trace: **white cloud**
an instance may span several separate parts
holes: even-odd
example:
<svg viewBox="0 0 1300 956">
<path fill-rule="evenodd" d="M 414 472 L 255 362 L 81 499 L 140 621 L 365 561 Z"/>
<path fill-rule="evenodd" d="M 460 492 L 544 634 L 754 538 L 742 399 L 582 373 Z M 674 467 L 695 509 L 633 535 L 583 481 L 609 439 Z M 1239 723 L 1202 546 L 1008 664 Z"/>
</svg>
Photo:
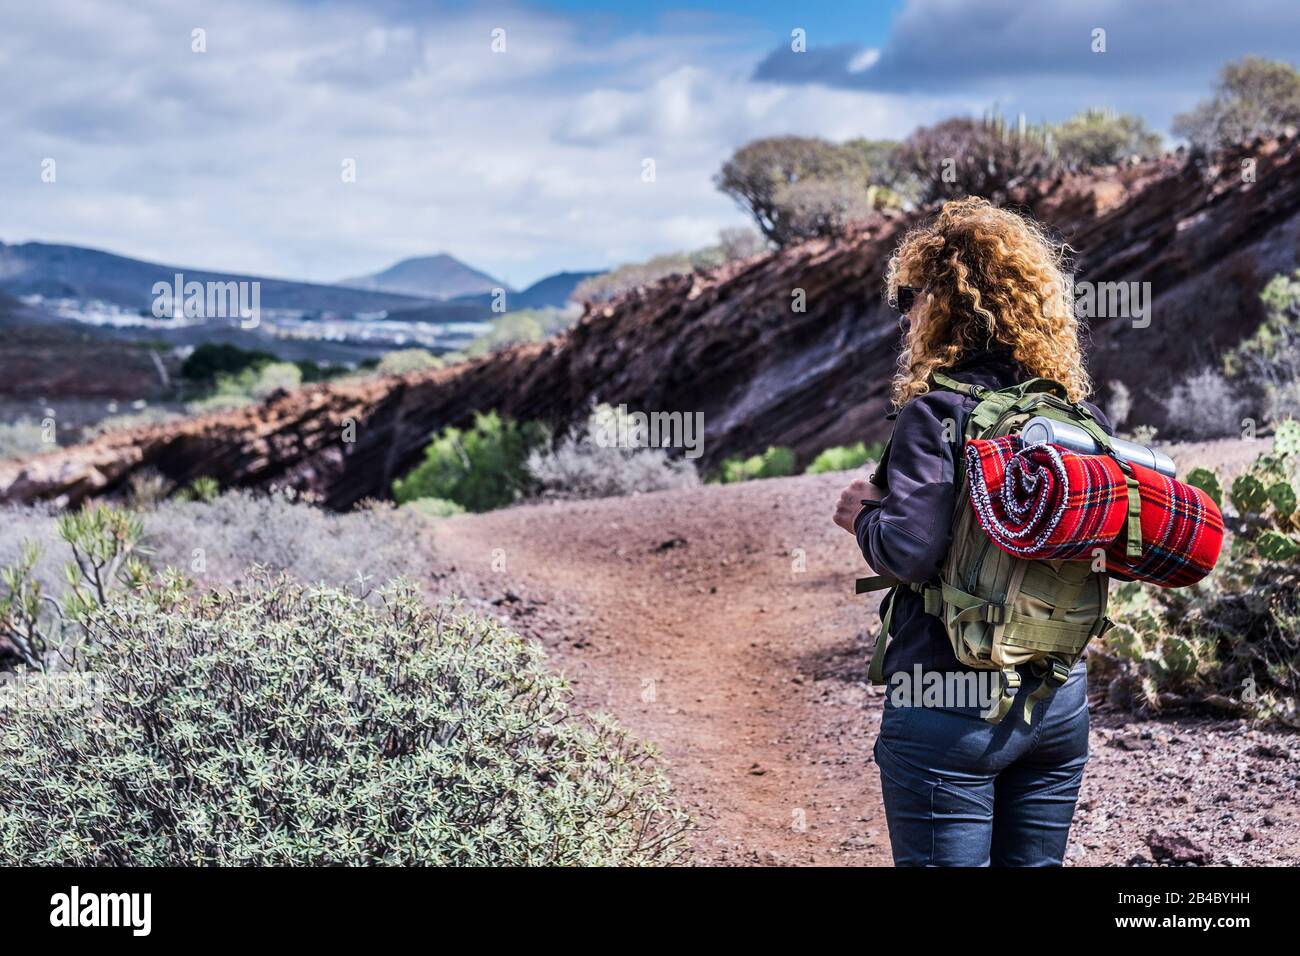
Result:
<svg viewBox="0 0 1300 956">
<path fill-rule="evenodd" d="M 39 5 L 6 5 L 0 12 L 0 188 L 5 202 L 4 241 L 37 239 L 85 244 L 178 264 L 327 280 L 382 267 L 396 258 L 445 250 L 518 284 L 562 268 L 592 268 L 705 242 L 742 216 L 712 185 L 712 176 L 733 148 L 759 135 L 891 136 L 977 102 L 759 83 L 749 79 L 763 38 L 686 19 L 670 33 L 590 37 L 580 22 L 520 8 L 487 15 L 462 8 L 407 17 L 379 8 L 231 0 L 195 11 L 157 0 L 138 0 L 126 8 L 90 0 L 49 0 Z M 40 182 L 40 162 L 47 155 L 58 160 L 58 183 Z M 344 184 L 339 173 L 345 157 L 357 160 L 358 181 Z M 190 52 L 191 29 L 207 30 L 207 53 Z M 507 53 L 491 52 L 491 29 L 506 29 Z M 641 162 L 656 159 L 657 181 L 641 182 Z"/>
</svg>

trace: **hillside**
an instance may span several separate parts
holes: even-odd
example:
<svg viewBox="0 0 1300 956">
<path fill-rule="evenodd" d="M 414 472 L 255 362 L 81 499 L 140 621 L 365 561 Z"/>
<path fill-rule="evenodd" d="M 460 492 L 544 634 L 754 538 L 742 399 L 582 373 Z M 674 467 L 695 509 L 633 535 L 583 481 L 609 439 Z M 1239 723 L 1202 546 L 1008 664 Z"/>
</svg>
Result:
<svg viewBox="0 0 1300 956">
<path fill-rule="evenodd" d="M 507 306 L 510 311 L 525 309 L 560 308 L 568 304 L 570 297 L 579 283 L 585 279 L 601 274 L 597 272 L 560 272 L 543 278 L 522 290 L 510 293 L 507 297 Z M 485 293 L 474 296 L 462 296 L 457 298 L 456 302 L 473 302 L 490 307 L 492 300 L 492 293 Z"/>
<path fill-rule="evenodd" d="M 440 254 L 405 259 L 378 273 L 342 280 L 339 285 L 372 291 L 439 299 L 447 299 L 490 292 L 497 288 L 509 288 L 498 280 L 461 262 L 448 254 Z"/>
<path fill-rule="evenodd" d="M 390 379 L 309 388 L 236 413 L 114 436 L 19 464 L 0 465 L 0 499 L 74 501 L 120 488 L 136 468 L 155 468 L 181 483 L 204 474 L 236 487 L 285 484 L 318 492 L 333 508 L 387 493 L 392 479 L 417 462 L 431 433 L 448 424 L 466 424 L 477 410 L 496 408 L 519 419 L 574 420 L 597 398 L 637 409 L 704 413 L 705 467 L 776 444 L 791 446 L 804 463 L 824 447 L 884 436 L 888 385 L 896 357 L 897 319 L 880 298 L 889 251 L 921 213 L 878 216 L 843 238 L 814 240 L 702 274 L 673 276 L 588 311 L 576 327 L 556 340 L 519 347 L 447 369 Z M 1284 138 L 1252 145 L 1207 166 L 1176 153 L 1138 166 L 1102 169 L 1043 182 L 1015 197 L 1079 250 L 1079 279 L 1151 283 L 1153 318 L 1145 329 L 1119 318 L 1094 319 L 1091 364 L 1097 381 L 1123 380 L 1133 392 L 1135 420 L 1160 422 L 1157 398 L 1176 379 L 1253 331 L 1263 316 L 1257 293 L 1272 274 L 1296 269 L 1300 248 L 1300 142 Z M 1242 182 L 1242 158 L 1256 160 L 1255 181 Z M 341 441 L 348 420 L 357 422 L 355 442 Z M 799 291 L 807 308 L 791 310 Z"/>
<path fill-rule="evenodd" d="M 29 295 L 103 301 L 131 309 L 150 310 L 154 299 L 154 282 L 172 283 L 177 272 L 183 274 L 186 281 L 208 282 L 259 281 L 261 307 L 347 314 L 419 306 L 422 298 L 311 283 L 210 271 L 144 261 L 89 248 L 34 242 L 12 245 L 0 244 L 0 290 L 14 296 Z"/>
<path fill-rule="evenodd" d="M 133 342 L 113 331 L 57 318 L 0 292 L 0 396 L 35 399 L 78 398 L 127 399 L 150 398 L 162 391 L 162 380 L 147 342 Z M 112 364 L 101 361 L 107 350 L 115 356 Z"/>
</svg>

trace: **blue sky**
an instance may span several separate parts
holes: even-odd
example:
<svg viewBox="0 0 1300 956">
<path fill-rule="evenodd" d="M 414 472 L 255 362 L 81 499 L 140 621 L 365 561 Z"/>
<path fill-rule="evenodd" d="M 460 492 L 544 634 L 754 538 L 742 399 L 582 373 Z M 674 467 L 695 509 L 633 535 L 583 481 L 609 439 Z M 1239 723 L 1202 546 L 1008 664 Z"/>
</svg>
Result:
<svg viewBox="0 0 1300 956">
<path fill-rule="evenodd" d="M 743 2 L 677 5 L 546 0 L 505 4 L 400 0 L 47 0 L 0 6 L 0 239 L 79 243 L 175 264 L 326 281 L 376 270 L 404 257 L 446 251 L 519 287 L 560 269 L 593 269 L 711 243 L 720 229 L 745 220 L 710 180 L 732 149 L 762 135 L 902 137 L 918 125 L 991 107 L 1054 121 L 1093 104 L 1139 113 L 1164 133 L 1173 114 L 1205 96 L 1220 64 L 1247 51 L 1300 60 L 1300 5 L 1291 0 L 1253 0 L 1226 7 L 1216 0 L 904 0 L 878 3 Z M 1106 30 L 1106 53 L 1092 52 L 1091 33 Z M 795 28 L 808 37 L 805 53 L 789 48 Z M 491 50 L 492 30 L 505 30 L 505 52 Z M 206 50 L 191 49 L 194 29 L 205 30 Z M 55 182 L 41 180 L 44 161 L 55 160 Z M 656 164 L 652 183 L 641 177 L 646 159 Z M 354 161 L 354 183 L 340 172 Z"/>
</svg>

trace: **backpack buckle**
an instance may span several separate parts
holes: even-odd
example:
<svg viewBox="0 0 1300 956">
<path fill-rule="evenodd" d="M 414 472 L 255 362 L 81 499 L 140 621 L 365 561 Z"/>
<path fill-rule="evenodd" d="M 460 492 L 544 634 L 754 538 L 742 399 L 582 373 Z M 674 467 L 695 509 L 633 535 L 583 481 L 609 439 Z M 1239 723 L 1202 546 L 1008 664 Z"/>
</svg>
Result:
<svg viewBox="0 0 1300 956">
<path fill-rule="evenodd" d="M 1002 624 L 1006 622 L 1006 614 L 1007 610 L 1005 605 L 1001 604 L 985 603 L 984 608 L 985 614 L 984 618 L 986 622 L 993 624 Z"/>
</svg>

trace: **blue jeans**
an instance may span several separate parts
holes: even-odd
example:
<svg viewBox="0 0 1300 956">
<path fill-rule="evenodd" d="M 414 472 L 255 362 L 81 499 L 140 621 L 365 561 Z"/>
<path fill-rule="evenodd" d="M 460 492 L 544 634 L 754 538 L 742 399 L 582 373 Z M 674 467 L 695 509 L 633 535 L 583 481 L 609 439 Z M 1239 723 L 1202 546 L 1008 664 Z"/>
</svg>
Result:
<svg viewBox="0 0 1300 956">
<path fill-rule="evenodd" d="M 888 698 L 874 752 L 879 771 L 894 861 L 899 866 L 1057 866 L 1062 862 L 1088 752 L 1088 715 L 1085 665 L 1081 662 L 1055 695 L 1037 705 L 1032 727 L 1022 722 L 1022 700 L 1037 682 L 1026 679 L 1020 698 L 1000 724 L 992 725 L 974 715 L 914 706 L 892 707 Z"/>
</svg>

